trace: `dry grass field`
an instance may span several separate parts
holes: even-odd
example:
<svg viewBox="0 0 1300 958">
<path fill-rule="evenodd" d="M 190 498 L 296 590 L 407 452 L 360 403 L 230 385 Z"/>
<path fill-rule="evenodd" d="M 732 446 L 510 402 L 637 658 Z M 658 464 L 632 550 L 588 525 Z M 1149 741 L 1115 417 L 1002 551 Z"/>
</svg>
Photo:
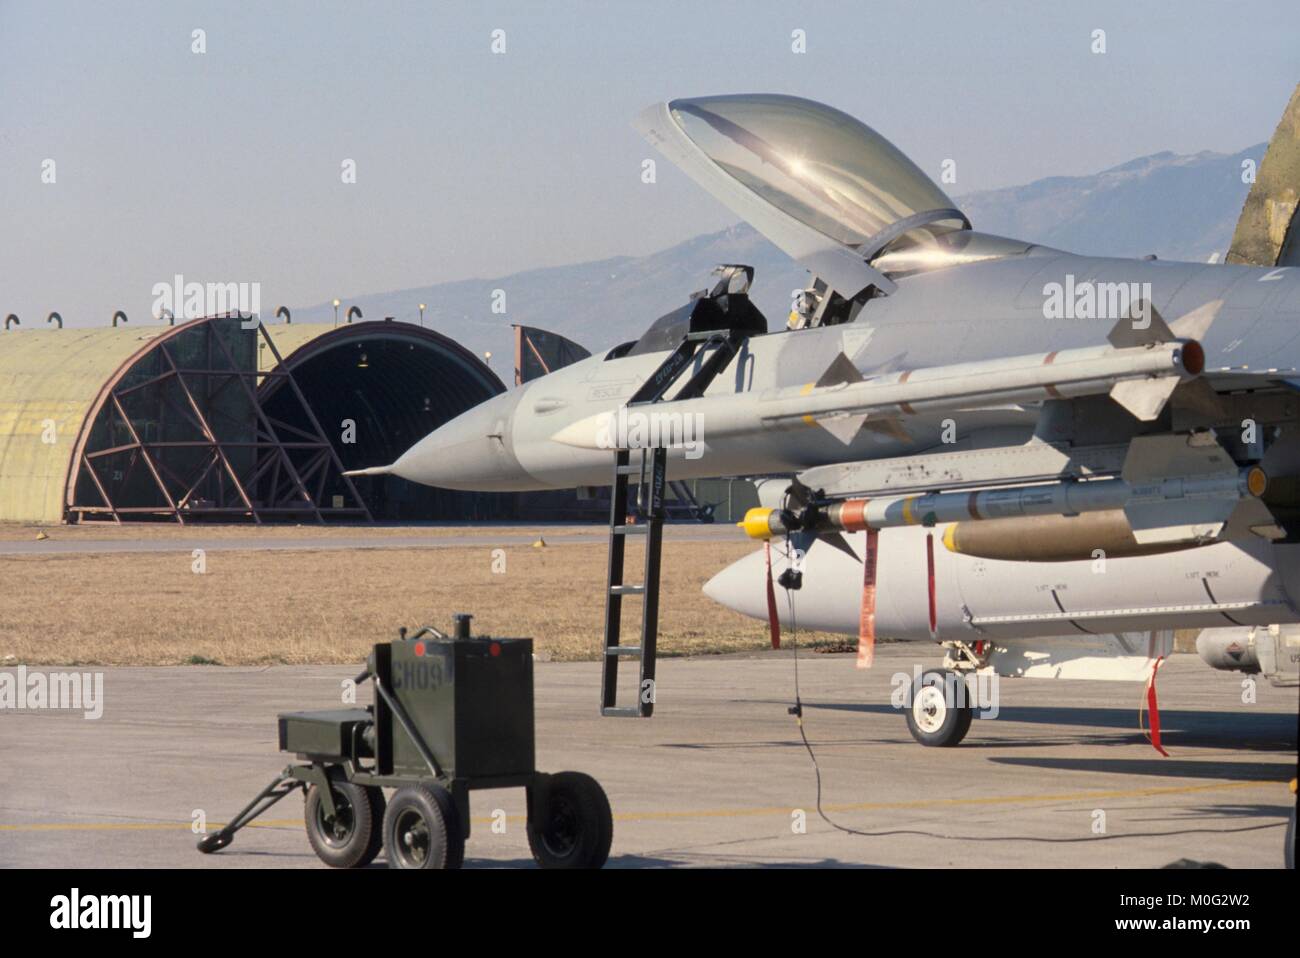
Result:
<svg viewBox="0 0 1300 958">
<path fill-rule="evenodd" d="M 542 535 L 548 538 L 590 533 L 602 534 L 606 528 L 603 523 L 513 526 L 501 524 L 464 523 L 460 524 L 378 524 L 360 525 L 280 524 L 257 526 L 251 523 L 233 524 L 191 523 L 183 527 L 174 522 L 132 522 L 119 525 L 110 521 L 96 521 L 71 525 L 0 522 L 0 541 L 22 541 L 34 539 L 42 533 L 63 541 L 169 540 L 179 538 L 232 539 L 256 537 L 272 541 L 279 539 L 337 538 L 358 535 L 373 538 L 441 538 L 489 532 L 502 535 Z"/>
<path fill-rule="evenodd" d="M 487 547 L 305 551 L 209 551 L 204 573 L 193 572 L 190 553 L 126 553 L 0 556 L 0 665 L 167 665 L 196 664 L 251 665 L 361 662 L 373 642 L 394 637 L 398 626 L 435 625 L 449 630 L 452 612 L 473 612 L 477 632 L 506 636 L 531 636 L 539 656 L 559 660 L 597 658 L 601 644 L 607 547 L 593 543 L 564 543 L 561 530 L 546 529 L 547 548 L 504 547 L 505 572 L 493 572 L 493 550 Z M 665 542 L 660 647 L 662 654 L 698 654 L 762 649 L 769 644 L 765 624 L 725 610 L 704 596 L 700 588 L 711 574 L 753 549 L 746 541 Z M 635 624 L 641 600 L 625 598 L 625 621 Z M 800 641 L 842 643 L 842 638 L 808 633 Z M 639 581 L 639 567 L 629 550 L 629 582 Z M 80 529 L 58 528 L 55 536 L 84 535 Z M 233 527 L 239 535 L 250 535 L 248 527 Z"/>
</svg>

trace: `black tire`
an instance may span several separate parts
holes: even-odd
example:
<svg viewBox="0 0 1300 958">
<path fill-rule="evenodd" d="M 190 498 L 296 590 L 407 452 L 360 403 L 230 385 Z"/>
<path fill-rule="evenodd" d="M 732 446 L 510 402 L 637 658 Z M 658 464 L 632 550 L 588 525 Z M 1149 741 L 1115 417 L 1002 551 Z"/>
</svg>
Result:
<svg viewBox="0 0 1300 958">
<path fill-rule="evenodd" d="M 216 832 L 199 840 L 197 847 L 200 852 L 206 854 L 210 854 L 220 850 L 230 845 L 234 836 L 221 832 Z"/>
<path fill-rule="evenodd" d="M 382 813 L 382 792 L 345 782 L 331 782 L 331 791 L 337 814 L 332 817 L 328 815 L 317 786 L 311 786 L 307 793 L 304 814 L 307 834 L 313 850 L 324 863 L 336 868 L 361 868 L 373 861 L 380 848 L 380 825 Z M 375 807 L 373 792 L 379 792 L 380 808 Z"/>
<path fill-rule="evenodd" d="M 451 794 L 439 784 L 401 787 L 394 793 L 385 813 L 383 833 L 389 867 L 404 869 L 456 869 L 462 866 L 464 855 L 464 836 Z"/>
<path fill-rule="evenodd" d="M 366 786 L 365 790 L 369 798 L 371 807 L 371 836 L 370 845 L 360 867 L 371 864 L 380 853 L 383 847 L 384 831 L 383 826 L 386 813 L 387 802 L 382 788 L 374 786 Z"/>
<path fill-rule="evenodd" d="M 549 777 L 544 807 L 537 822 L 530 814 L 527 830 L 530 849 L 540 867 L 550 869 L 600 868 L 606 863 L 612 842 L 613 822 L 608 798 L 599 784 L 588 775 L 576 772 L 561 772 Z"/>
<path fill-rule="evenodd" d="M 922 674 L 918 688 L 914 688 L 905 713 L 909 730 L 916 741 L 928 747 L 956 747 L 969 731 L 973 717 L 973 710 L 968 701 L 968 693 L 963 676 L 959 673 L 947 670 L 929 670 Z"/>
<path fill-rule="evenodd" d="M 1285 868 L 1295 870 L 1297 810 L 1293 804 L 1286 828 L 1284 842 L 1284 862 Z"/>
</svg>

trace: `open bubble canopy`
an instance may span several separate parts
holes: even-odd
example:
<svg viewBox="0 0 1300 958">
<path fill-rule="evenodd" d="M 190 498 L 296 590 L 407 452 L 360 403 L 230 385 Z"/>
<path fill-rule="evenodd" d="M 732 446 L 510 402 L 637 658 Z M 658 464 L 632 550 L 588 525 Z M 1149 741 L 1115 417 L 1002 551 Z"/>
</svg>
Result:
<svg viewBox="0 0 1300 958">
<path fill-rule="evenodd" d="M 754 193 L 792 217 L 847 246 L 861 247 L 905 220 L 934 211 L 950 211 L 950 215 L 918 228 L 933 230 L 937 223 L 949 223 L 941 232 L 963 225 L 951 199 L 892 143 L 860 121 L 834 108 L 798 97 L 770 94 L 748 94 L 672 100 L 668 105 L 671 116 L 681 129 L 717 166 Z"/>
</svg>

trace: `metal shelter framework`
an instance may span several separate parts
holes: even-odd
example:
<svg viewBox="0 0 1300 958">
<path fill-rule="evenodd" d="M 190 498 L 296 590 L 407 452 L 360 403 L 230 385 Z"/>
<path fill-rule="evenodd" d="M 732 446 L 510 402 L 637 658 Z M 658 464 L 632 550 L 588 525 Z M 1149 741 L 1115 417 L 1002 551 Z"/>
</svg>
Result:
<svg viewBox="0 0 1300 958">
<path fill-rule="evenodd" d="M 180 325 L 151 340 L 104 385 L 77 438 L 73 461 L 76 478 L 68 483 L 68 520 L 157 516 L 183 524 L 190 518 L 250 519 L 256 523 L 296 516 L 322 523 L 329 518 L 373 519 L 369 507 L 357 490 L 265 326 L 233 313 Z M 291 392 L 302 413 L 296 426 L 267 414 L 258 398 L 259 390 L 270 381 Z M 272 368 L 259 368 L 259 342 L 275 358 Z"/>
<path fill-rule="evenodd" d="M 515 345 L 514 372 L 514 385 L 520 385 L 590 356 L 589 350 L 577 343 L 557 333 L 535 327 L 513 324 Z"/>
</svg>

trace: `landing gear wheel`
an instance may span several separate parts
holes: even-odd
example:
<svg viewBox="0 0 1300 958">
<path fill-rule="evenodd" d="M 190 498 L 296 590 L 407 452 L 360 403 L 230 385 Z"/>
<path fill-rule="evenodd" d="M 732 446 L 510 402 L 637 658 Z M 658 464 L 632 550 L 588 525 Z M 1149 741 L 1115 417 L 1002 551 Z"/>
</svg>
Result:
<svg viewBox="0 0 1300 958">
<path fill-rule="evenodd" d="M 395 792 L 385 812 L 383 831 L 389 867 L 402 869 L 458 869 L 464 863 L 464 835 L 451 793 L 439 785 L 404 786 Z"/>
<path fill-rule="evenodd" d="M 588 775 L 576 772 L 560 772 L 549 777 L 544 807 L 540 811 L 538 821 L 530 814 L 526 828 L 531 851 L 540 867 L 550 869 L 601 868 L 606 861 L 612 842 L 612 815 L 608 799 L 600 785 Z"/>
<path fill-rule="evenodd" d="M 968 694 L 964 678 L 960 673 L 948 670 L 929 670 L 921 676 L 919 687 L 913 689 L 912 701 L 906 712 L 908 728 L 915 740 L 924 745 L 934 747 L 953 747 L 960 743 L 970 729 L 974 710 L 967 704 Z"/>
<path fill-rule="evenodd" d="M 338 868 L 359 868 L 369 864 L 379 852 L 384 801 L 382 791 L 377 788 L 367 788 L 344 782 L 333 782 L 330 786 L 336 813 L 331 816 L 325 807 L 318 787 L 313 785 L 308 790 L 304 812 L 307 834 L 313 850 L 325 864 Z"/>
</svg>

